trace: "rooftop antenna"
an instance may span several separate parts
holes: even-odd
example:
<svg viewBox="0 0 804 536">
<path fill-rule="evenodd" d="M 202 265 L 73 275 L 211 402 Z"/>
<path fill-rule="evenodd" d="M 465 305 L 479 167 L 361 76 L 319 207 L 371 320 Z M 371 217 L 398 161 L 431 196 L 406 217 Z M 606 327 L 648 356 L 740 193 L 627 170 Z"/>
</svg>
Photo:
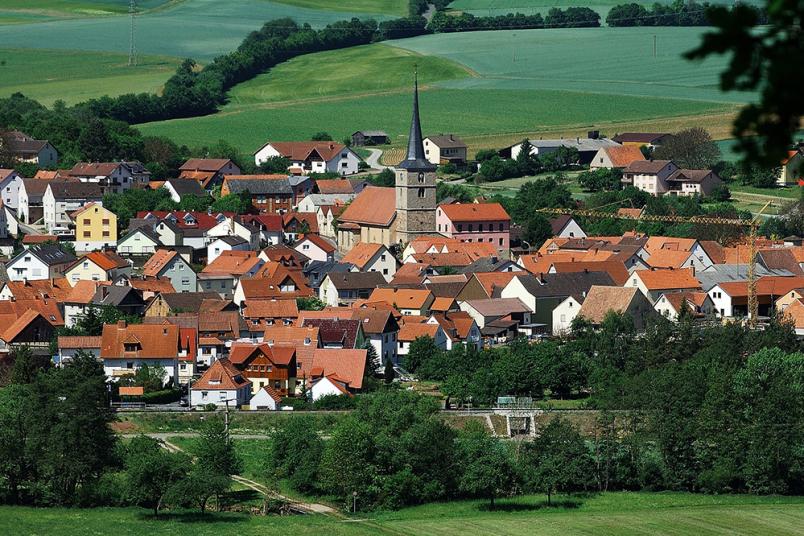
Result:
<svg viewBox="0 0 804 536">
<path fill-rule="evenodd" d="M 129 53 L 128 66 L 135 66 L 137 62 L 136 61 L 135 32 L 135 24 L 136 4 L 136 0 L 130 0 L 129 4 L 130 26 L 130 42 Z"/>
</svg>

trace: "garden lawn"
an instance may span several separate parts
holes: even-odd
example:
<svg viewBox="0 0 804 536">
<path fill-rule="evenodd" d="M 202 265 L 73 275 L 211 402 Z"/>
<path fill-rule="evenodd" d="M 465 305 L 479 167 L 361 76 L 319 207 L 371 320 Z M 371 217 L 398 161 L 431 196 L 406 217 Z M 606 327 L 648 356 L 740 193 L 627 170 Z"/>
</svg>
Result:
<svg viewBox="0 0 804 536">
<path fill-rule="evenodd" d="M 58 99 L 64 100 L 69 105 L 105 95 L 113 96 L 134 92 L 159 92 L 164 82 L 174 72 L 179 59 L 166 57 L 140 57 L 136 67 L 127 66 L 128 55 L 105 53 L 90 53 L 75 51 L 51 50 L 0 49 L 0 98 L 19 92 L 48 106 Z"/>
<path fill-rule="evenodd" d="M 678 536 L 699 536 L 737 534 L 745 536 L 797 535 L 804 524 L 804 497 L 711 496 L 674 493 L 610 493 L 583 498 L 558 496 L 555 500 L 567 506 L 546 509 L 544 496 L 532 496 L 500 501 L 498 511 L 487 511 L 486 502 L 466 501 L 435 504 L 401 510 L 360 515 L 360 522 L 316 515 L 281 517 L 253 517 L 243 514 L 209 514 L 202 516 L 192 512 L 166 513 L 155 520 L 146 509 L 120 508 L 87 510 L 75 509 L 37 509 L 21 507 L 0 507 L 0 533 L 24 535 L 33 534 L 55 534 L 66 535 L 107 534 L 111 528 L 120 536 L 183 534 L 190 532 L 198 536 L 256 534 L 329 534 L 334 535 L 393 534 L 463 536 L 467 534 L 490 534 L 540 536 L 583 534 L 606 536 L 658 534 Z"/>
</svg>

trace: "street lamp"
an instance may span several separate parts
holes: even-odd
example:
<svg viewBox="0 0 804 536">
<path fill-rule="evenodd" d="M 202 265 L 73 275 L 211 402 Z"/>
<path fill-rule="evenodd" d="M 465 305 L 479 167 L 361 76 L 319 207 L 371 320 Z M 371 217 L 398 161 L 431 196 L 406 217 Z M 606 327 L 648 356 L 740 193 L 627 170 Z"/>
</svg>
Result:
<svg viewBox="0 0 804 536">
<path fill-rule="evenodd" d="M 353 491 L 353 513 L 356 513 L 356 499 L 358 494 L 357 491 Z"/>
</svg>

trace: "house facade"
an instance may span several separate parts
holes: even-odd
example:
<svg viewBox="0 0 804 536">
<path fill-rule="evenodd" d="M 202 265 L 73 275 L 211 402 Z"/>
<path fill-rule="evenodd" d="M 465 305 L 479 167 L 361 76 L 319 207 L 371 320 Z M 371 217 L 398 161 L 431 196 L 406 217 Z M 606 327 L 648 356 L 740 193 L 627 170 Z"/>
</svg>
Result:
<svg viewBox="0 0 804 536">
<path fill-rule="evenodd" d="M 354 151 L 342 144 L 329 141 L 312 141 L 308 142 L 268 142 L 254 153 L 255 165 L 259 166 L 270 158 L 277 157 L 283 157 L 290 160 L 289 172 L 296 175 L 305 175 L 311 173 L 337 173 L 342 176 L 354 174 L 358 172 L 361 159 Z"/>
<path fill-rule="evenodd" d="M 458 165 L 463 164 L 467 161 L 467 153 L 468 147 L 461 139 L 452 134 L 445 135 L 431 136 L 424 138 L 423 143 L 426 158 L 431 163 L 435 165 L 440 165 L 450 163 Z"/>
<path fill-rule="evenodd" d="M 155 252 L 143 266 L 142 271 L 143 275 L 147 277 L 158 278 L 165 278 L 169 279 L 172 285 L 177 292 L 195 292 L 197 288 L 197 275 L 188 262 L 180 255 L 175 251 L 162 249 Z"/>
<path fill-rule="evenodd" d="M 92 251 L 117 246 L 118 235 L 117 230 L 117 215 L 105 208 L 99 203 L 93 202 L 82 207 L 70 215 L 75 227 L 75 250 L 80 251 Z"/>
<path fill-rule="evenodd" d="M 50 181 L 43 196 L 43 213 L 45 228 L 52 234 L 70 234 L 74 229 L 74 224 L 69 215 L 91 203 L 101 204 L 103 195 L 100 187 L 96 184 L 90 183 L 59 181 Z"/>
<path fill-rule="evenodd" d="M 510 217 L 500 203 L 472 204 L 441 204 L 436 210 L 436 231 L 445 236 L 458 239 L 463 242 L 490 243 L 502 254 L 507 254 L 510 247 Z"/>
</svg>

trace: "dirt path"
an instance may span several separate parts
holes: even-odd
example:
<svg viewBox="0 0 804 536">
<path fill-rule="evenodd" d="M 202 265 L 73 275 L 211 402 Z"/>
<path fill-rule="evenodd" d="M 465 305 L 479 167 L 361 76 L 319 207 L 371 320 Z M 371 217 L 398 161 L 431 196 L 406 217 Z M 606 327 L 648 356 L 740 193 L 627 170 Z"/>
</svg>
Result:
<svg viewBox="0 0 804 536">
<path fill-rule="evenodd" d="M 259 493 L 264 496 L 279 499 L 288 503 L 294 508 L 306 513 L 323 514 L 341 519 L 345 519 L 344 515 L 338 511 L 326 505 L 314 503 L 309 503 L 301 502 L 275 492 L 269 489 L 265 486 L 257 482 L 238 475 L 233 475 L 232 479 L 242 485 Z M 169 441 L 169 437 L 173 437 L 182 436 L 182 434 L 146 434 L 160 441 L 165 449 L 173 453 L 184 452 L 181 448 L 175 444 Z M 268 436 L 258 436 L 261 438 Z"/>
</svg>

